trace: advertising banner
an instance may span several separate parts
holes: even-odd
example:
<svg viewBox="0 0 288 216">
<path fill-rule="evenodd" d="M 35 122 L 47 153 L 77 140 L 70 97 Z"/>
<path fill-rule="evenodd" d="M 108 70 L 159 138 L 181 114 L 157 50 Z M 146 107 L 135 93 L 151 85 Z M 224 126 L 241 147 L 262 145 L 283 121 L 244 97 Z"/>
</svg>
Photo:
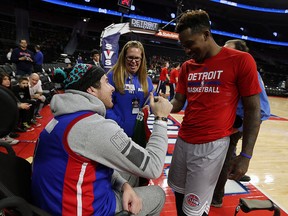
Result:
<svg viewBox="0 0 288 216">
<path fill-rule="evenodd" d="M 119 46 L 118 42 L 121 35 L 120 32 L 113 34 L 106 37 L 102 38 L 101 52 L 102 52 L 102 63 L 106 72 L 108 72 L 117 61 L 118 58 Z"/>
</svg>

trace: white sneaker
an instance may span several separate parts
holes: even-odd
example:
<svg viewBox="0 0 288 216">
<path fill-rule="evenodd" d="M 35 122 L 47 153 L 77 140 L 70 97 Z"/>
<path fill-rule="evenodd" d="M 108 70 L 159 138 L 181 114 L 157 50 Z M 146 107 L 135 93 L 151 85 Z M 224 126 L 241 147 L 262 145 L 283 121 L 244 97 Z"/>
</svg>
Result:
<svg viewBox="0 0 288 216">
<path fill-rule="evenodd" d="M 15 145 L 15 144 L 19 143 L 19 140 L 14 139 L 8 136 L 5 137 L 1 139 L 3 140 L 11 145 Z"/>
</svg>

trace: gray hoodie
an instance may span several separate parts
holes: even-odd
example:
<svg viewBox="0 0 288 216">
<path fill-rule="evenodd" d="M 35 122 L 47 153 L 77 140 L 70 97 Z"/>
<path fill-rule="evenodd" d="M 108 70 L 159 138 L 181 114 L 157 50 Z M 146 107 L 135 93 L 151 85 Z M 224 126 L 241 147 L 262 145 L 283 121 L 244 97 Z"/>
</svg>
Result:
<svg viewBox="0 0 288 216">
<path fill-rule="evenodd" d="M 102 164 L 115 170 L 131 173 L 133 175 L 139 176 L 151 179 L 157 178 L 161 175 L 163 168 L 168 144 L 167 129 L 166 123 L 161 121 L 155 121 L 153 127 L 153 131 L 146 148 L 142 148 L 128 137 L 115 121 L 109 119 L 105 119 L 106 109 L 103 103 L 96 97 L 90 94 L 84 92 L 73 90 L 68 90 L 63 94 L 58 94 L 53 97 L 50 105 L 53 115 L 56 116 L 72 113 L 85 110 L 94 112 L 96 113 L 79 121 L 73 126 L 68 135 L 68 143 L 71 149 L 78 154 Z M 53 120 L 44 128 L 48 131 L 53 129 L 53 124 L 54 126 Z M 121 184 L 119 181 L 119 188 L 124 183 L 123 179 Z M 118 176 L 118 172 L 114 174 Z"/>
</svg>

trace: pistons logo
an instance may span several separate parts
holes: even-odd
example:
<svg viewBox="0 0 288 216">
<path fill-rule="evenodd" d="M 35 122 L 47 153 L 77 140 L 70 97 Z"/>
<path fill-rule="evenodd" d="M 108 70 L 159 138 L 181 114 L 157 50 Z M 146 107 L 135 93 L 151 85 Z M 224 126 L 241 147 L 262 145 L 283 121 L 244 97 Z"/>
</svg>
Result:
<svg viewBox="0 0 288 216">
<path fill-rule="evenodd" d="M 200 205 L 200 200 L 198 196 L 194 194 L 190 193 L 192 194 L 187 194 L 185 198 L 187 204 L 192 207 L 195 207 Z"/>
<path fill-rule="evenodd" d="M 201 86 L 202 88 L 205 84 L 204 80 L 202 80 L 201 82 Z"/>
</svg>

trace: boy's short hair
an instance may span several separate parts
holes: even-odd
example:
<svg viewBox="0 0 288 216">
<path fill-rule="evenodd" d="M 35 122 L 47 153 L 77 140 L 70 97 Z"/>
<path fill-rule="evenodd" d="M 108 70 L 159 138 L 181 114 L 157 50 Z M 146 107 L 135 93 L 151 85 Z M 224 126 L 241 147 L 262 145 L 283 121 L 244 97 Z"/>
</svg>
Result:
<svg viewBox="0 0 288 216">
<path fill-rule="evenodd" d="M 28 81 L 29 83 L 29 81 L 28 77 L 21 77 L 18 79 L 18 83 L 21 83 L 23 81 Z"/>
</svg>

